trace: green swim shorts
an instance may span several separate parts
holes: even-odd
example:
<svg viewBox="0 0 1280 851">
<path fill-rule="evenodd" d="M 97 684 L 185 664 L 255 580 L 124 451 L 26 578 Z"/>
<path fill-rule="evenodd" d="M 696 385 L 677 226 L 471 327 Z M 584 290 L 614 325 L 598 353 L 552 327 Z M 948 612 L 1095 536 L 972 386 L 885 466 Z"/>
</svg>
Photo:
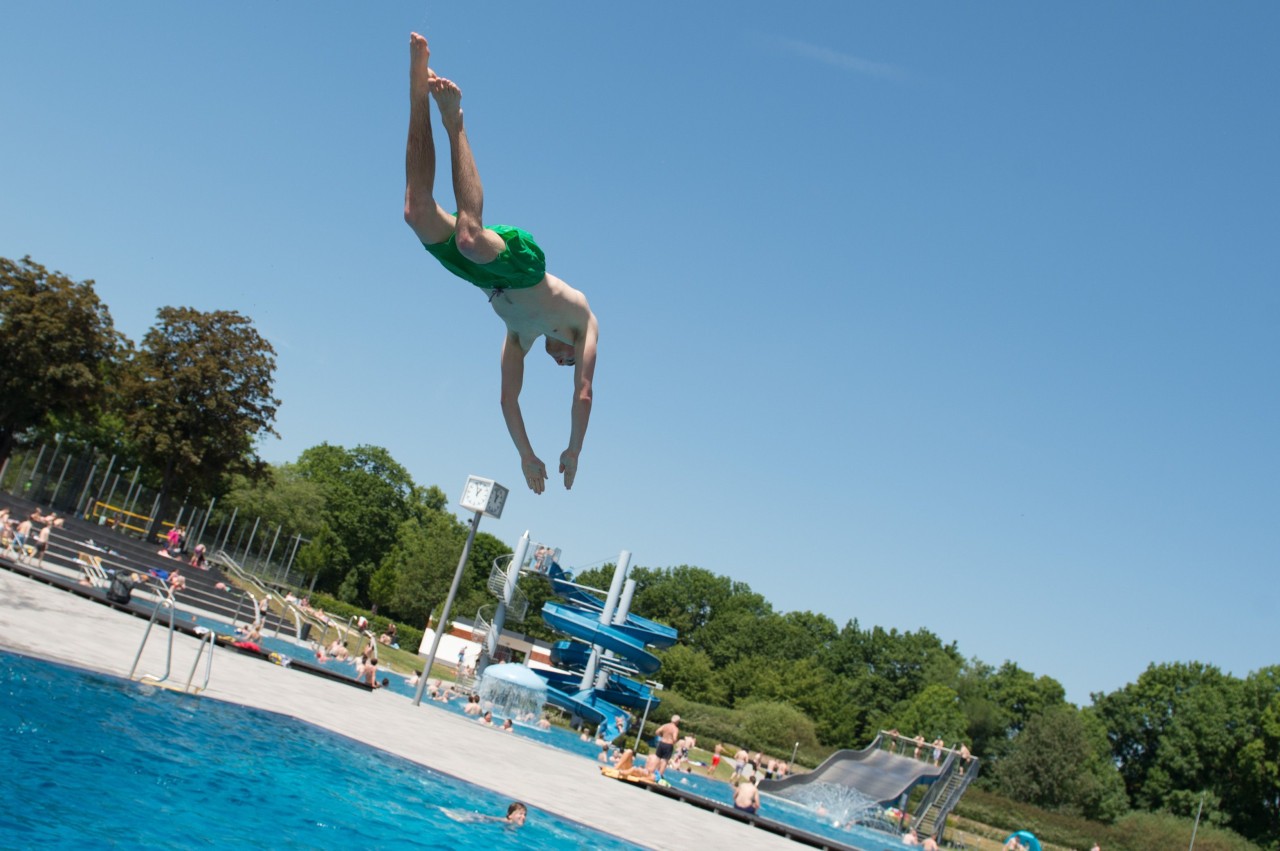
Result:
<svg viewBox="0 0 1280 851">
<path fill-rule="evenodd" d="M 424 248 L 430 253 L 449 271 L 478 287 L 486 289 L 519 289 L 533 287 L 542 281 L 546 273 L 545 254 L 530 234 L 519 228 L 503 225 L 492 225 L 487 228 L 503 238 L 505 246 L 499 256 L 489 263 L 478 264 L 464 257 L 459 251 L 453 233 L 444 243 L 424 244 Z"/>
</svg>

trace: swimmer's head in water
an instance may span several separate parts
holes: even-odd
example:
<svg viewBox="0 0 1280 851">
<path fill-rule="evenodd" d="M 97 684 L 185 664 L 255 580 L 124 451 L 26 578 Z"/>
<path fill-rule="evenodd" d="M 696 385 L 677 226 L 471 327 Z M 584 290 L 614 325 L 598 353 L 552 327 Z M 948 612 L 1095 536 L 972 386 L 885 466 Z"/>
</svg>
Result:
<svg viewBox="0 0 1280 851">
<path fill-rule="evenodd" d="M 545 348 L 548 354 L 555 360 L 558 365 L 567 366 L 573 366 L 575 363 L 575 352 L 573 346 L 550 337 L 546 337 Z"/>
<path fill-rule="evenodd" d="M 508 807 L 506 818 L 508 822 L 518 825 L 523 825 L 527 814 L 527 808 L 522 803 L 514 802 Z"/>
</svg>

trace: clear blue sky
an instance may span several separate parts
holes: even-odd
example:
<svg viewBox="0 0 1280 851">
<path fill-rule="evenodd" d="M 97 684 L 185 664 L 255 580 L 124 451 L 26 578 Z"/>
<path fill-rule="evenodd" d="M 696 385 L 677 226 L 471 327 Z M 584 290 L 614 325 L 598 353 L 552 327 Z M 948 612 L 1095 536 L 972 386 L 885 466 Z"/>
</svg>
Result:
<svg viewBox="0 0 1280 851">
<path fill-rule="evenodd" d="M 575 490 L 514 491 L 504 518 L 481 526 L 512 544 L 526 528 L 583 567 L 630 549 L 641 566 L 694 564 L 748 583 L 778 606 L 907 630 L 926 627 L 991 664 L 1007 659 L 1061 680 L 1076 703 L 1135 679 L 1150 661 L 1206 660 L 1239 675 L 1280 660 L 1280 498 L 1280 109 L 1276 3 L 831 3 L 736 2 L 728 15 L 688 3 L 22 3 L 7 9 L 0 67 L 0 256 L 33 258 L 76 279 L 93 278 L 121 330 L 139 340 L 163 304 L 243 311 L 278 349 L 279 438 L 261 447 L 268 461 L 288 461 L 318 442 L 384 445 L 420 481 L 457 496 L 469 472 L 520 485 L 519 466 L 497 407 L 501 325 L 478 290 L 450 277 L 421 250 L 401 218 L 409 31 L 427 34 L 438 71 L 459 81 L 491 219 L 532 230 L 547 251 L 551 270 L 587 294 L 602 324 L 595 408 Z M 570 375 L 534 353 L 523 402 L 535 449 L 551 464 L 567 443 Z"/>
</svg>

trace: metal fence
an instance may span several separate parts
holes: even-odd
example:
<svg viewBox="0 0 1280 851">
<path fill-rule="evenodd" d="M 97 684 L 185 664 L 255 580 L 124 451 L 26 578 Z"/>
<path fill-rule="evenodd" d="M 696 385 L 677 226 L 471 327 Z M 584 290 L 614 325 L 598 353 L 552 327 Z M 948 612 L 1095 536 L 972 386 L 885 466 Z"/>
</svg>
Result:
<svg viewBox="0 0 1280 851">
<path fill-rule="evenodd" d="M 108 533 L 144 538 L 159 508 L 159 493 L 141 483 L 144 472 L 139 466 L 129 466 L 118 457 L 82 447 L 64 448 L 62 439 L 52 443 L 17 447 L 0 468 L 0 490 L 68 515 L 74 515 L 99 524 Z M 189 495 L 173 494 L 173 501 L 182 500 L 172 517 L 160 518 L 154 529 L 162 535 L 175 526 L 185 527 L 188 550 L 202 542 L 210 553 L 224 549 L 247 571 L 268 584 L 301 587 L 306 579 L 292 567 L 299 550 L 310 540 L 282 525 L 259 517 L 240 516 L 238 509 L 219 509 L 215 498 L 206 505 L 190 504 Z"/>
</svg>

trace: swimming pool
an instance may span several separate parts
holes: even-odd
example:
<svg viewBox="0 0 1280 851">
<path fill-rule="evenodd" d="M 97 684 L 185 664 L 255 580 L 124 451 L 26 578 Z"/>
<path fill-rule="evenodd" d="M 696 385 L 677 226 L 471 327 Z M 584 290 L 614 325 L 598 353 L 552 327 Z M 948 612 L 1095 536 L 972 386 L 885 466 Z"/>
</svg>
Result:
<svg viewBox="0 0 1280 851">
<path fill-rule="evenodd" d="M 115 847 L 166 849 L 193 846 L 257 848 L 375 847 L 388 849 L 593 848 L 632 849 L 640 846 L 546 812 L 533 810 L 522 829 L 476 818 L 504 815 L 509 798 L 288 717 L 205 698 L 196 698 L 12 654 L 0 653 L 0 800 L 0 847 Z"/>
<path fill-rule="evenodd" d="M 844 845 L 870 851 L 901 847 L 899 836 L 859 825 L 844 827 L 828 818 L 819 817 L 814 808 L 802 803 L 764 794 L 761 817 L 788 825 Z M 559 726 L 544 731 L 526 724 L 516 723 L 513 733 L 594 760 L 601 750 L 593 740 L 582 741 L 577 733 Z M 668 779 L 677 789 L 722 804 L 732 804 L 732 789 L 727 783 L 709 778 L 696 772 L 668 772 Z M 319 665 L 335 673 L 355 679 L 355 660 L 339 661 L 332 658 L 318 664 L 309 649 L 286 639 L 267 635 L 258 642 L 267 650 Z M 402 675 L 383 669 L 377 677 L 389 679 L 388 691 L 410 698 L 416 693 L 416 686 L 410 686 Z M 437 702 L 424 697 L 423 704 L 463 716 L 464 701 Z M 225 634 L 233 633 L 229 625 L 202 617 L 186 615 L 197 623 Z M 625 737 L 625 746 L 631 746 L 635 739 L 633 733 Z M 496 712 L 494 716 L 500 725 L 502 717 Z"/>
</svg>

